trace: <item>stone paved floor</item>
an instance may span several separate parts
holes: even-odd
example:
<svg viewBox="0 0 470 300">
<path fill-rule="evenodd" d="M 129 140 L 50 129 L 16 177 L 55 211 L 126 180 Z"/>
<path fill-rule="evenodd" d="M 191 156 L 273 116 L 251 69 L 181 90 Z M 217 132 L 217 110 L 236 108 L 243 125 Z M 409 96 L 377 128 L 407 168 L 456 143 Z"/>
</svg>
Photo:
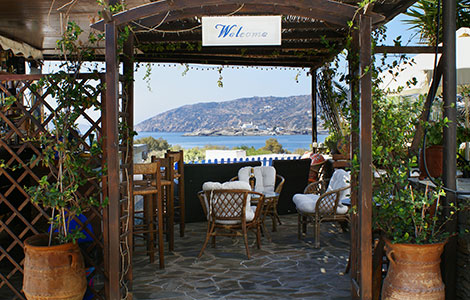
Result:
<svg viewBox="0 0 470 300">
<path fill-rule="evenodd" d="M 297 238 L 297 215 L 280 216 L 284 224 L 278 227 L 278 232 L 272 232 L 272 243 L 263 237 L 261 250 L 256 249 L 255 234 L 249 234 L 251 260 L 247 259 L 242 238 L 217 238 L 217 248 L 212 248 L 209 244 L 201 258 L 197 258 L 205 237 L 206 223 L 187 223 L 185 238 L 175 237 L 175 252 L 165 253 L 166 265 L 165 270 L 160 270 L 157 262 L 150 264 L 146 255 L 134 258 L 134 280 L 133 299 L 143 300 L 152 299 L 322 299 L 350 299 L 350 276 L 343 274 L 349 253 L 349 232 L 343 233 L 337 223 L 326 223 L 321 225 L 321 248 L 317 249 L 313 248 L 313 232 L 311 227 L 307 238 L 301 242 Z M 271 226 L 270 220 L 267 225 Z"/>
</svg>

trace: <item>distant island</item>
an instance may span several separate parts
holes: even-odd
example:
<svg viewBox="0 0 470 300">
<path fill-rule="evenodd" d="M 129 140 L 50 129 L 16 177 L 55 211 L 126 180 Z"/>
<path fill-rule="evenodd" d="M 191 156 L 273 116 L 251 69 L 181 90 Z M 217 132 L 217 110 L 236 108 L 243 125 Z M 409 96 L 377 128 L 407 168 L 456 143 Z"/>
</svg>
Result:
<svg viewBox="0 0 470 300">
<path fill-rule="evenodd" d="M 300 96 L 278 97 L 252 97 L 220 102 L 206 102 L 187 105 L 161 113 L 134 126 L 137 132 L 187 132 L 187 135 L 196 136 L 212 136 L 275 135 L 311 134 L 311 95 L 302 95 Z M 323 131 L 322 124 L 319 118 L 318 130 Z M 316 111 L 321 111 L 319 106 Z"/>
<path fill-rule="evenodd" d="M 226 129 L 212 130 L 197 130 L 193 132 L 183 134 L 183 136 L 266 136 L 273 135 L 271 136 L 282 135 L 311 135 L 311 129 L 303 130 L 287 130 L 283 128 L 264 129 L 250 128 L 251 129 L 243 128 L 224 128 Z M 328 134 L 328 132 L 324 130 L 318 132 L 318 134 Z"/>
</svg>

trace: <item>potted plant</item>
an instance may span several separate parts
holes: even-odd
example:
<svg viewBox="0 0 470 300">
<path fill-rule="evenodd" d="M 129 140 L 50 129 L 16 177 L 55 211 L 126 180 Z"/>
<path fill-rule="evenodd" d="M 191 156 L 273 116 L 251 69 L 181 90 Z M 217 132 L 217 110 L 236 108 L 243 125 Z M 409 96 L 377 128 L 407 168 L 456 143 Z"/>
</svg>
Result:
<svg viewBox="0 0 470 300">
<path fill-rule="evenodd" d="M 385 239 L 385 250 L 390 262 L 386 278 L 383 283 L 382 299 L 444 299 L 444 286 L 442 282 L 440 270 L 440 257 L 446 240 L 449 235 L 443 231 L 446 220 L 442 214 L 441 198 L 442 194 L 439 188 L 432 189 L 428 186 L 423 190 L 415 189 L 410 185 L 409 176 L 413 168 L 417 167 L 417 157 L 409 157 L 408 145 L 412 142 L 421 110 L 421 103 L 410 99 L 395 99 L 383 96 L 378 90 L 375 94 L 373 124 L 374 128 L 373 145 L 373 162 L 377 170 L 374 184 L 373 207 L 373 229 L 381 233 L 381 238 Z M 441 120 L 439 134 L 430 133 L 430 140 L 434 143 L 434 137 L 442 136 L 442 129 L 447 120 Z"/>
<path fill-rule="evenodd" d="M 441 197 L 444 193 L 439 189 L 433 189 L 427 186 L 425 190 L 414 189 L 409 183 L 408 178 L 409 171 L 415 164 L 415 160 L 410 160 L 408 164 L 394 169 L 392 173 L 387 174 L 388 182 L 382 181 L 380 187 L 375 188 L 374 201 L 373 227 L 381 232 L 385 242 L 386 254 L 390 262 L 388 271 L 383 283 L 382 294 L 382 299 L 445 299 L 445 292 L 440 271 L 440 258 L 447 238 L 449 234 L 444 231 L 444 225 L 447 221 L 442 214 Z"/>
<path fill-rule="evenodd" d="M 49 175 L 42 176 L 37 186 L 25 187 L 33 203 L 41 206 L 50 213 L 49 224 L 49 233 L 32 236 L 25 240 L 25 256 L 23 290 L 27 299 L 82 299 L 86 291 L 86 279 L 83 259 L 77 241 L 85 235 L 72 225 L 76 216 L 81 214 L 91 207 L 101 207 L 107 201 L 100 201 L 100 191 L 90 194 L 83 193 L 91 181 L 100 181 L 103 171 L 87 160 L 99 157 L 101 153 L 100 142 L 93 142 L 87 150 L 91 155 L 80 155 L 84 150 L 80 138 L 77 121 L 84 111 L 91 109 L 99 110 L 100 106 L 98 98 L 102 89 L 101 85 L 84 84 L 78 77 L 82 60 L 89 53 L 86 47 L 78 47 L 78 40 L 81 30 L 75 23 L 69 23 L 63 38 L 58 41 L 59 48 L 70 55 L 64 65 L 66 71 L 59 71 L 40 80 L 35 87 L 37 91 L 47 91 L 57 104 L 57 108 L 52 113 L 52 125 L 32 141 L 41 147 L 41 156 L 31 158 L 31 168 L 37 167 L 39 163 L 50 169 Z"/>
<path fill-rule="evenodd" d="M 425 158 L 427 169 L 430 176 L 434 178 L 442 176 L 443 149 L 443 130 L 449 121 L 446 117 L 439 120 L 433 121 L 428 121 L 425 126 L 427 131 L 426 138 L 426 147 L 424 152 L 425 156 L 421 151 L 420 158 L 420 179 L 424 179 L 427 175 L 424 162 L 424 158 Z"/>
</svg>

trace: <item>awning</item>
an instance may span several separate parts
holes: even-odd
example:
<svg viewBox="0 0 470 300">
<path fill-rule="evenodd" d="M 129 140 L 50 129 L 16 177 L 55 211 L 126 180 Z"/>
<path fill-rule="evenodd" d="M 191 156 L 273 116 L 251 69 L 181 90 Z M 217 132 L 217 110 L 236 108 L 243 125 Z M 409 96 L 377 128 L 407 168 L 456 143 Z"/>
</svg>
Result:
<svg viewBox="0 0 470 300">
<path fill-rule="evenodd" d="M 23 56 L 26 58 L 31 58 L 35 60 L 38 60 L 43 59 L 42 51 L 39 50 L 25 43 L 20 43 L 2 36 L 0 36 L 0 47 L 4 50 L 11 50 L 15 55 L 19 56 Z"/>
</svg>

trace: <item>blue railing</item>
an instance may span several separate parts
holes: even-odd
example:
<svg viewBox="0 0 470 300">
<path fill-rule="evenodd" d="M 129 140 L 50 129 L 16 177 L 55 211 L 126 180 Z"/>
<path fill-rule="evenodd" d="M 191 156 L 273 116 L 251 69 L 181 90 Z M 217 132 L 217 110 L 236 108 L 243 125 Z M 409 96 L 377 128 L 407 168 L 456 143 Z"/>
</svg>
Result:
<svg viewBox="0 0 470 300">
<path fill-rule="evenodd" d="M 197 161 L 188 162 L 186 163 L 193 164 L 227 164 L 241 162 L 259 161 L 261 162 L 263 166 L 272 166 L 273 159 L 274 160 L 296 160 L 301 158 L 300 154 L 299 156 L 277 157 L 268 157 L 270 158 L 264 157 L 256 157 L 236 158 L 230 159 L 232 158 L 213 159 Z"/>
</svg>

